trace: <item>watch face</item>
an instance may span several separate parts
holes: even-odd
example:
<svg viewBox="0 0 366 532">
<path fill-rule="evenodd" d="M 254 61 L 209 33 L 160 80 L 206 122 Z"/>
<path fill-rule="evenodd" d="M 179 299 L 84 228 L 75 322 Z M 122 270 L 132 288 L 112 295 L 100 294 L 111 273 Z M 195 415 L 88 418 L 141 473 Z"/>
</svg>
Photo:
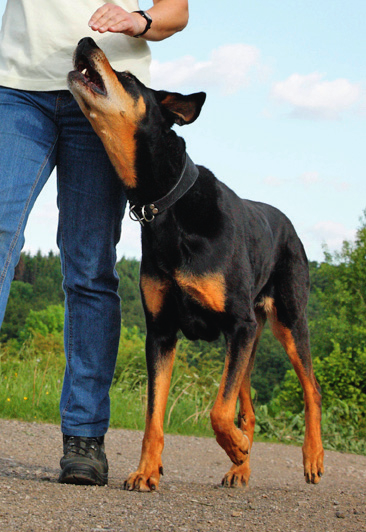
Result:
<svg viewBox="0 0 366 532">
<path fill-rule="evenodd" d="M 143 11 L 144 15 L 143 16 L 145 17 L 149 24 L 153 23 L 152 22 L 152 19 L 150 15 L 148 14 L 150 13 L 144 12 Z"/>
</svg>

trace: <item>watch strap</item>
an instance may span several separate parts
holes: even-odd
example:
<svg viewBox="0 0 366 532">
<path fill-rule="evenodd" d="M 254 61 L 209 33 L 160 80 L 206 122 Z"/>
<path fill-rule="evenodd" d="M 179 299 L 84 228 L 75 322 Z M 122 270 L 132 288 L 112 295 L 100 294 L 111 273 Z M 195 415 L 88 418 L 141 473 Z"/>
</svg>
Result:
<svg viewBox="0 0 366 532">
<path fill-rule="evenodd" d="M 133 11 L 133 13 L 137 13 L 141 15 L 146 21 L 146 26 L 143 32 L 140 33 L 134 36 L 136 38 L 141 36 L 145 34 L 150 28 L 152 23 L 152 19 L 150 15 L 146 12 L 142 10 L 137 10 L 139 11 Z"/>
</svg>

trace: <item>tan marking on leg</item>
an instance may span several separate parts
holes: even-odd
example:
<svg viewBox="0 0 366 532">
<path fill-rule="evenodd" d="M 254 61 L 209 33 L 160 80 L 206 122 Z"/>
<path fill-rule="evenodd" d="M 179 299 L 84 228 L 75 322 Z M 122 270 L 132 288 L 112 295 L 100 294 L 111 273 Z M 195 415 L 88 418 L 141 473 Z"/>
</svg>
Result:
<svg viewBox="0 0 366 532">
<path fill-rule="evenodd" d="M 255 417 L 250 394 L 250 380 L 245 375 L 244 380 L 239 392 L 240 409 L 239 416 L 239 420 L 240 430 L 243 434 L 243 438 L 247 440 L 247 453 L 246 460 L 240 464 L 234 463 L 221 481 L 224 487 L 242 487 L 243 484 L 248 485 L 251 472 L 250 465 L 250 452 L 252 448 L 255 422 Z"/>
<path fill-rule="evenodd" d="M 175 348 L 160 362 L 157 372 L 154 389 L 154 403 L 152 413 L 148 407 L 146 418 L 146 424 L 142 447 L 140 462 L 137 471 L 131 474 L 125 482 L 125 488 L 129 490 L 145 491 L 149 491 L 158 489 L 159 481 L 163 470 L 161 456 L 164 445 L 164 438 L 163 425 L 171 378 L 175 354 Z"/>
<path fill-rule="evenodd" d="M 321 436 L 321 397 L 318 384 L 315 377 L 312 366 L 305 368 L 299 356 L 295 342 L 293 337 L 291 331 L 278 321 L 276 309 L 274 308 L 272 313 L 269 317 L 271 326 L 274 334 L 281 343 L 286 351 L 298 377 L 304 392 L 305 414 L 305 435 L 303 447 L 303 454 L 304 472 L 307 482 L 318 483 L 324 471 L 323 461 L 324 455 Z M 311 358 L 309 358 L 311 365 Z"/>
<path fill-rule="evenodd" d="M 268 314 L 272 312 L 274 307 L 274 299 L 270 297 L 266 296 L 255 306 L 263 309 L 266 314 Z"/>
<path fill-rule="evenodd" d="M 166 295 L 169 289 L 170 285 L 169 281 L 151 277 L 146 275 L 141 275 L 140 283 L 144 298 L 148 311 L 152 314 L 154 318 L 159 314 L 162 308 L 164 301 Z"/>
<path fill-rule="evenodd" d="M 222 485 L 226 487 L 242 487 L 243 484 L 248 485 L 251 472 L 250 465 L 250 452 L 252 448 L 255 424 L 255 415 L 251 395 L 251 374 L 254 364 L 256 350 L 263 328 L 265 320 L 258 312 L 257 317 L 257 323 L 258 325 L 250 359 L 246 369 L 245 374 L 240 387 L 239 394 L 239 402 L 240 406 L 238 424 L 240 429 L 243 433 L 244 438 L 248 438 L 248 456 L 245 462 L 240 465 L 233 464 L 231 468 L 225 475 L 222 481 Z"/>
<path fill-rule="evenodd" d="M 254 338 L 246 347 L 242 357 L 243 363 L 238 369 L 235 380 L 230 390 L 230 395 L 225 394 L 230 358 L 229 352 L 226 357 L 223 375 L 220 384 L 218 394 L 210 414 L 212 427 L 216 435 L 216 440 L 225 451 L 236 466 L 240 466 L 247 460 L 249 451 L 250 443 L 248 437 L 245 437 L 242 431 L 236 427 L 234 422 L 237 399 L 242 381 L 248 365 L 254 342 Z"/>
<path fill-rule="evenodd" d="M 201 276 L 197 276 L 181 271 L 177 271 L 175 277 L 177 282 L 181 289 L 187 293 L 204 307 L 217 312 L 225 312 L 225 279 L 223 273 L 208 273 Z"/>
</svg>

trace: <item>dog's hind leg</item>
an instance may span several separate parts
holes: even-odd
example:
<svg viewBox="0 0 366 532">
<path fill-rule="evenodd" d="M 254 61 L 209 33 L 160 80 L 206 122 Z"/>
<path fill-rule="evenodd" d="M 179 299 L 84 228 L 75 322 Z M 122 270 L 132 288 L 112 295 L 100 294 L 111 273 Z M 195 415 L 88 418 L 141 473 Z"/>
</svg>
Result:
<svg viewBox="0 0 366 532">
<path fill-rule="evenodd" d="M 161 339 L 148 332 L 146 342 L 146 354 L 148 374 L 148 404 L 146 416 L 146 423 L 139 466 L 135 473 L 130 474 L 124 485 L 125 489 L 129 490 L 146 491 L 152 491 L 158 489 L 160 477 L 163 472 L 161 455 L 164 447 L 164 440 L 163 425 L 175 353 L 176 338 L 162 341 Z"/>
<path fill-rule="evenodd" d="M 248 485 L 251 472 L 250 465 L 250 452 L 252 448 L 255 424 L 255 416 L 251 393 L 251 374 L 254 364 L 256 350 L 266 319 L 264 312 L 256 312 L 256 316 L 258 325 L 255 339 L 250 357 L 239 392 L 239 405 L 238 426 L 249 441 L 249 452 L 247 460 L 239 466 L 234 464 L 229 471 L 224 477 L 221 484 L 226 487 L 239 487 L 243 484 Z"/>
<path fill-rule="evenodd" d="M 232 330 L 231 334 L 226 334 L 227 348 L 227 352 L 224 370 L 216 400 L 211 411 L 211 421 L 216 437 L 217 442 L 226 452 L 235 466 L 241 466 L 248 458 L 250 447 L 250 441 L 248 436 L 241 430 L 234 425 L 235 417 L 236 405 L 239 393 L 250 362 L 256 337 L 257 325 L 255 319 L 243 322 Z M 247 398 L 246 392 L 241 396 Z"/>
<path fill-rule="evenodd" d="M 277 307 L 274 305 L 268 317 L 273 333 L 282 344 L 288 355 L 298 377 L 304 392 L 305 412 L 305 437 L 303 447 L 303 459 L 305 480 L 309 483 L 318 483 L 324 471 L 323 462 L 324 454 L 321 437 L 321 399 L 320 388 L 314 375 L 310 351 L 309 336 L 307 322 L 304 311 L 297 316 L 293 314 L 289 317 L 281 304 L 281 319 L 279 319 Z"/>
</svg>

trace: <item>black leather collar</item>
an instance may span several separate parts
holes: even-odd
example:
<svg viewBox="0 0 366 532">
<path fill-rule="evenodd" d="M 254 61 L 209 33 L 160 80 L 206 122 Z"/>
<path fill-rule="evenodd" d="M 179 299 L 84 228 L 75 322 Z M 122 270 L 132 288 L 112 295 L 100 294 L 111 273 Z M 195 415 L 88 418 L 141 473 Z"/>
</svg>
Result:
<svg viewBox="0 0 366 532">
<path fill-rule="evenodd" d="M 129 215 L 132 220 L 137 221 L 143 226 L 145 222 L 149 223 L 153 221 L 157 215 L 163 212 L 179 200 L 194 184 L 199 174 L 199 171 L 188 155 L 186 154 L 184 167 L 179 179 L 173 188 L 162 198 L 142 206 L 134 205 L 130 207 Z"/>
</svg>

